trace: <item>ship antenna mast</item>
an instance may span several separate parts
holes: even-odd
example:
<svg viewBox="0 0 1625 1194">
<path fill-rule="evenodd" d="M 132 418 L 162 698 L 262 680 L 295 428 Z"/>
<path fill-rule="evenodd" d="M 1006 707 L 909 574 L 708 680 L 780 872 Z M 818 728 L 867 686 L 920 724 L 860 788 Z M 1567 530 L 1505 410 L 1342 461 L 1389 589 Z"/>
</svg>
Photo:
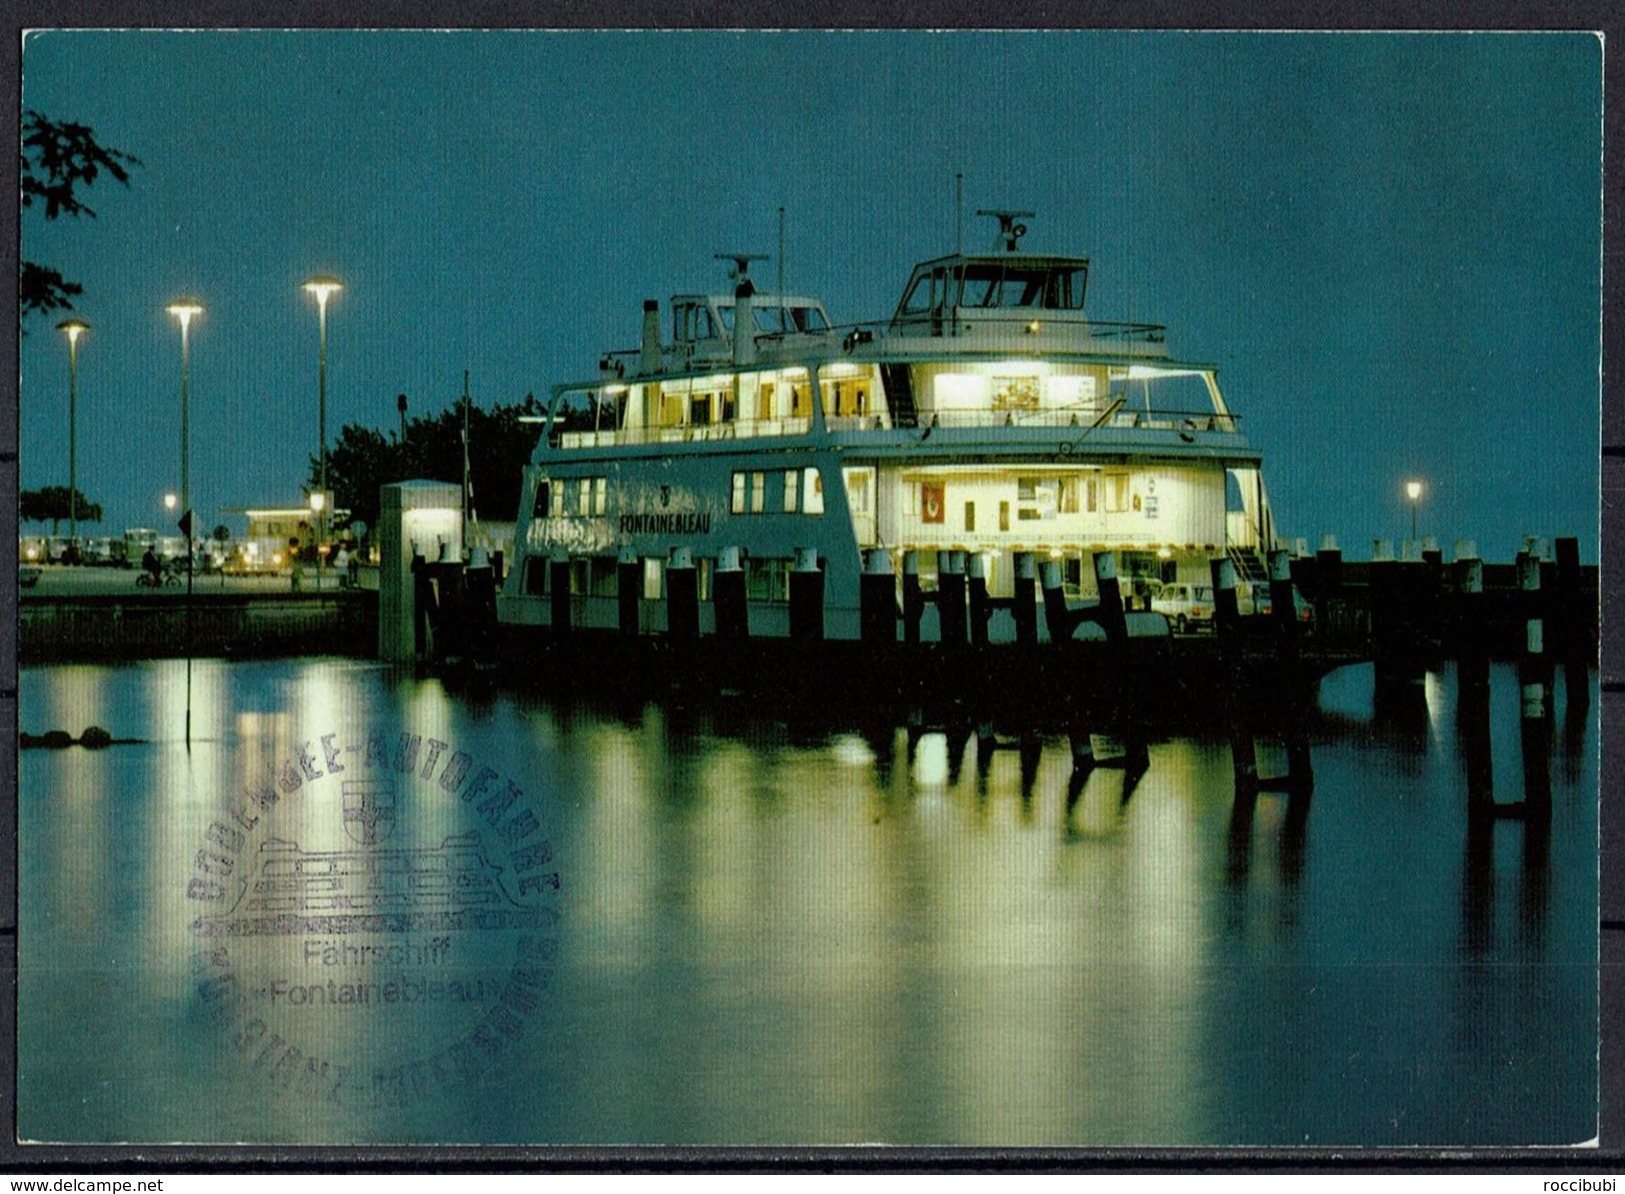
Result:
<svg viewBox="0 0 1625 1194">
<path fill-rule="evenodd" d="M 960 257 L 963 253 L 963 195 L 962 190 L 963 172 L 956 172 L 955 179 L 955 226 L 956 232 L 955 255 Z"/>
<path fill-rule="evenodd" d="M 994 250 L 1012 253 L 1017 251 L 1020 238 L 1028 231 L 1026 224 L 1017 222 L 1022 219 L 1032 218 L 1036 213 L 1029 211 L 990 209 L 978 209 L 977 215 L 995 217 L 999 222 L 999 230 L 994 243 Z"/>
</svg>

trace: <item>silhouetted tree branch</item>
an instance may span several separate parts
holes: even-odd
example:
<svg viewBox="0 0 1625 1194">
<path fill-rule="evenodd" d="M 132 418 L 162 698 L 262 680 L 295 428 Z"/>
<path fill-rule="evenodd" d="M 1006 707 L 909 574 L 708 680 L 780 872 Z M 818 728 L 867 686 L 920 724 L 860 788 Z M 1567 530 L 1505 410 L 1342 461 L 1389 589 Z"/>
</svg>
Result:
<svg viewBox="0 0 1625 1194">
<path fill-rule="evenodd" d="M 27 208 L 43 204 L 45 219 L 54 220 L 63 215 L 95 217 L 95 211 L 83 201 L 83 190 L 93 185 L 104 172 L 128 186 L 129 167 L 140 164 L 135 156 L 98 144 L 90 127 L 73 122 L 53 122 L 36 110 L 29 110 L 23 118 L 20 160 L 21 206 Z M 24 259 L 19 272 L 19 317 L 73 306 L 72 297 L 82 293 L 81 285 L 65 280 L 59 271 Z"/>
</svg>

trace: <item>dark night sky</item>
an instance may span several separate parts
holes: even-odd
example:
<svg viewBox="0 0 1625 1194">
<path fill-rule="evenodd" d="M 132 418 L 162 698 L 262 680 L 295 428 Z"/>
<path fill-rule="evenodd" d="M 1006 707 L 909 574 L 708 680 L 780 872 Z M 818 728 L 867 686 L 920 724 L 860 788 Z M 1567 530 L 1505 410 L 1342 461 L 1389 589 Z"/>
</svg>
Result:
<svg viewBox="0 0 1625 1194">
<path fill-rule="evenodd" d="M 161 493 L 179 486 L 179 334 L 162 307 L 184 293 L 208 307 L 192 338 L 192 490 L 208 526 L 222 507 L 295 500 L 317 437 L 317 317 L 300 281 L 330 271 L 347 284 L 329 314 L 329 437 L 346 421 L 392 427 L 399 391 L 419 414 L 451 404 L 470 369 L 476 402 L 510 401 L 591 372 L 601 350 L 636 344 L 642 299 L 723 283 L 715 251 L 775 251 L 778 205 L 788 208 L 788 286 L 822 295 L 838 323 L 889 314 L 912 262 L 953 248 L 953 173 L 964 171 L 966 205 L 1035 208 L 1028 248 L 1089 253 L 1093 314 L 1166 323 L 1175 354 L 1218 363 L 1228 399 L 1264 456 L 1279 528 L 1291 536 L 1335 532 L 1351 556 L 1409 530 L 1402 480 L 1424 477 L 1423 534 L 1475 537 L 1486 557 L 1509 558 L 1526 532 L 1596 539 L 1600 333 L 1601 43 L 1585 34 L 849 33 L 70 33 L 30 34 L 24 46 L 24 107 L 91 125 L 101 140 L 143 159 L 128 189 L 104 182 L 88 196 L 99 218 L 50 224 L 32 210 L 22 218 L 23 256 L 54 265 L 86 287 L 77 312 L 94 327 L 80 348 L 80 486 L 108 509 L 102 533 L 162 522 Z M 21 351 L 21 486 L 67 483 L 67 349 L 51 318 L 29 320 Z"/>
</svg>

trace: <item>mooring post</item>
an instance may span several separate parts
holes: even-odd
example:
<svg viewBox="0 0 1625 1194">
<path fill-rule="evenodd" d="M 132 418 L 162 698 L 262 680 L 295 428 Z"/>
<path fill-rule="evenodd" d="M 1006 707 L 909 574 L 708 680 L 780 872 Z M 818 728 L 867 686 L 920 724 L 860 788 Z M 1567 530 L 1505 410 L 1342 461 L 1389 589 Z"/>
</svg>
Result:
<svg viewBox="0 0 1625 1194">
<path fill-rule="evenodd" d="M 630 637 L 639 634 L 640 604 L 642 593 L 642 567 L 634 549 L 624 545 L 619 551 L 617 561 L 617 620 L 620 634 Z"/>
<path fill-rule="evenodd" d="M 1269 554 L 1270 587 L 1277 643 L 1276 717 L 1280 724 L 1286 751 L 1288 768 L 1284 786 L 1298 798 L 1306 798 L 1314 786 L 1311 754 L 1306 723 L 1306 713 L 1311 702 L 1299 661 L 1300 622 L 1295 588 L 1291 576 L 1291 561 L 1287 552 L 1278 550 Z"/>
<path fill-rule="evenodd" d="M 1578 537 L 1561 537 L 1556 540 L 1556 571 L 1554 599 L 1550 607 L 1557 641 L 1555 645 L 1562 658 L 1567 708 L 1566 720 L 1573 721 L 1577 712 L 1589 708 L 1590 690 L 1590 669 L 1595 660 L 1595 648 L 1592 634 L 1595 618 L 1594 611 L 1588 609 L 1583 587 Z"/>
<path fill-rule="evenodd" d="M 1039 570 L 1040 582 L 1047 633 L 1052 643 L 1063 643 L 1071 638 L 1074 625 L 1068 609 L 1064 592 L 1061 565 L 1054 559 L 1044 560 Z"/>
<path fill-rule="evenodd" d="M 748 607 L 745 576 L 740 549 L 736 546 L 725 546 L 720 550 L 713 580 L 713 601 L 716 624 L 716 637 L 731 642 L 748 639 Z"/>
<path fill-rule="evenodd" d="M 1334 534 L 1323 534 L 1316 557 L 1317 565 L 1317 598 L 1324 601 L 1340 596 L 1342 584 L 1343 562 L 1342 553 Z"/>
<path fill-rule="evenodd" d="M 965 551 L 950 550 L 939 552 L 938 586 L 937 601 L 941 641 L 946 646 L 959 646 L 966 642 L 966 612 Z"/>
<path fill-rule="evenodd" d="M 1519 579 L 1526 610 L 1526 629 L 1524 649 L 1519 666 L 1521 709 L 1520 725 L 1524 772 L 1526 818 L 1533 820 L 1549 820 L 1551 812 L 1550 772 L 1550 728 L 1547 720 L 1548 694 L 1551 672 L 1544 650 L 1544 629 L 1540 599 L 1541 562 L 1537 555 L 1527 552 L 1519 555 Z"/>
<path fill-rule="evenodd" d="M 1105 674 L 1110 677 L 1106 688 L 1117 695 L 1111 703 L 1113 728 L 1124 745 L 1125 801 L 1134 782 L 1149 766 L 1148 741 L 1139 703 L 1148 685 L 1160 682 L 1160 677 L 1149 676 L 1130 664 L 1126 622 L 1115 554 L 1108 551 L 1093 554 L 1093 564 L 1099 600 L 1096 616 L 1107 637 Z"/>
<path fill-rule="evenodd" d="M 1210 571 L 1215 597 L 1214 623 L 1221 663 L 1221 698 L 1232 752 L 1234 791 L 1237 802 L 1245 802 L 1249 811 L 1258 790 L 1258 780 L 1255 742 L 1245 723 L 1242 694 L 1243 682 L 1241 661 L 1240 620 L 1234 563 L 1227 557 L 1215 557 L 1210 560 Z"/>
<path fill-rule="evenodd" d="M 863 643 L 889 645 L 896 643 L 896 586 L 890 550 L 876 547 L 864 550 L 864 569 L 860 579 L 860 636 Z"/>
<path fill-rule="evenodd" d="M 1487 700 L 1489 681 L 1489 646 L 1484 604 L 1484 568 L 1473 540 L 1459 540 L 1456 545 L 1456 594 L 1452 636 L 1455 648 L 1458 696 L 1460 702 Z"/>
<path fill-rule="evenodd" d="M 980 552 L 969 552 L 967 556 L 967 589 L 969 605 L 969 617 L 970 639 L 975 645 L 984 646 L 988 644 L 988 623 L 992 612 L 989 595 L 986 556 Z"/>
<path fill-rule="evenodd" d="M 468 641 L 470 654 L 483 660 L 489 658 L 491 645 L 496 631 L 497 619 L 494 573 L 489 554 L 482 547 L 474 547 L 471 552 L 465 576 L 465 605 L 467 613 Z"/>
<path fill-rule="evenodd" d="M 1274 550 L 1268 554 L 1269 586 L 1277 643 L 1278 658 L 1289 674 L 1295 670 L 1298 657 L 1299 620 L 1295 588 L 1291 573 L 1291 558 L 1286 550 Z"/>
<path fill-rule="evenodd" d="M 1121 643 L 1126 637 L 1126 622 L 1117 570 L 1115 554 L 1111 552 L 1101 552 L 1093 555 L 1093 565 L 1099 598 L 1097 618 L 1105 633 L 1109 642 Z"/>
<path fill-rule="evenodd" d="M 1012 613 L 1015 625 L 1016 642 L 1023 644 L 1032 644 L 1037 642 L 1037 593 L 1035 560 L 1032 552 L 1018 551 L 1013 554 L 1014 579 L 1013 584 Z"/>
<path fill-rule="evenodd" d="M 1420 561 L 1416 559 L 1396 560 L 1391 553 L 1389 540 L 1376 540 L 1370 567 L 1370 606 L 1375 677 L 1379 700 L 1397 696 L 1407 705 L 1415 694 L 1408 691 L 1413 687 L 1420 691 L 1425 668 L 1418 624 L 1422 616 L 1417 604 L 1422 590 Z"/>
<path fill-rule="evenodd" d="M 920 641 L 920 624 L 925 602 L 920 582 L 917 552 L 911 548 L 903 552 L 902 565 L 902 586 L 904 642 L 910 645 L 917 645 Z"/>
<path fill-rule="evenodd" d="M 430 648 L 429 639 L 432 613 L 435 599 L 434 589 L 429 576 L 427 559 L 421 554 L 414 552 L 410 565 L 413 582 L 413 624 L 414 661 L 420 663 L 425 661 Z"/>
<path fill-rule="evenodd" d="M 570 574 L 571 570 L 569 557 L 562 548 L 555 548 L 549 562 L 550 630 L 555 639 L 567 636 L 571 628 L 572 611 Z"/>
<path fill-rule="evenodd" d="M 670 550 L 666 572 L 667 608 L 667 637 L 673 640 L 690 641 L 698 638 L 698 578 L 692 548 L 677 545 Z"/>
<path fill-rule="evenodd" d="M 790 638 L 805 642 L 823 641 L 824 636 L 824 576 L 816 548 L 797 548 L 792 571 L 789 578 L 790 616 Z"/>
</svg>

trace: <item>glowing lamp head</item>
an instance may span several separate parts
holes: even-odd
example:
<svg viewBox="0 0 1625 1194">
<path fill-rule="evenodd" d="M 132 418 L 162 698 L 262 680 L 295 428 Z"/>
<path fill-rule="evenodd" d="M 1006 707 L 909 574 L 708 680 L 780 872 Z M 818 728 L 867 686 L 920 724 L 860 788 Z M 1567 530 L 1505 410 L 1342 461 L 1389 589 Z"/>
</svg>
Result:
<svg viewBox="0 0 1625 1194">
<path fill-rule="evenodd" d="M 164 505 L 166 510 L 173 511 L 176 507 L 178 503 L 177 495 L 172 492 L 164 494 Z"/>
<path fill-rule="evenodd" d="M 324 310 L 330 296 L 343 288 L 342 283 L 335 278 L 328 276 L 315 276 L 303 283 L 303 289 L 314 295 L 320 308 Z"/>
<path fill-rule="evenodd" d="M 190 321 L 195 317 L 201 315 L 204 309 L 199 303 L 191 299 L 182 299 L 168 305 L 165 310 L 180 321 L 183 333 L 188 329 Z"/>
<path fill-rule="evenodd" d="M 58 324 L 57 329 L 65 333 L 71 345 L 76 345 L 77 340 L 81 335 L 89 330 L 89 325 L 79 320 L 69 319 Z"/>
<path fill-rule="evenodd" d="M 1412 481 L 1406 482 L 1405 491 L 1410 501 L 1415 502 L 1420 498 L 1423 487 L 1421 481 Z"/>
<path fill-rule="evenodd" d="M 323 509 L 325 505 L 325 495 L 319 492 L 310 494 L 309 504 L 312 511 L 319 514 Z"/>
</svg>

